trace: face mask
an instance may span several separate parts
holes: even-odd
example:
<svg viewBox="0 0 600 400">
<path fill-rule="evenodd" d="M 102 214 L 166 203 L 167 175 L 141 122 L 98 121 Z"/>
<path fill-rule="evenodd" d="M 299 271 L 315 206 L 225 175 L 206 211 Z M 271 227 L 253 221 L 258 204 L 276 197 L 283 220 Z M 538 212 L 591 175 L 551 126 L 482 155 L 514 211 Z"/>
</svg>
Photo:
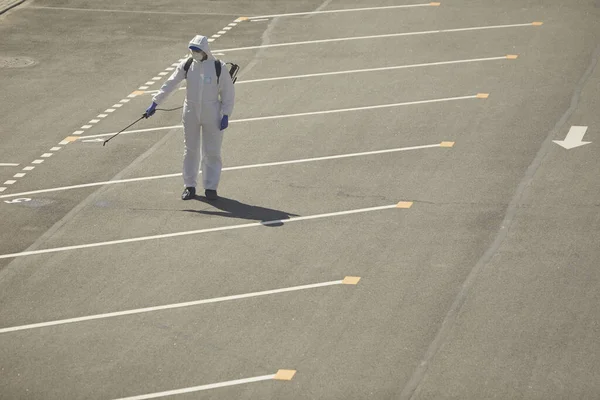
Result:
<svg viewBox="0 0 600 400">
<path fill-rule="evenodd" d="M 200 62 L 205 60 L 207 57 L 205 53 L 203 52 L 197 52 L 191 51 L 191 54 L 194 59 L 195 60 Z"/>
</svg>

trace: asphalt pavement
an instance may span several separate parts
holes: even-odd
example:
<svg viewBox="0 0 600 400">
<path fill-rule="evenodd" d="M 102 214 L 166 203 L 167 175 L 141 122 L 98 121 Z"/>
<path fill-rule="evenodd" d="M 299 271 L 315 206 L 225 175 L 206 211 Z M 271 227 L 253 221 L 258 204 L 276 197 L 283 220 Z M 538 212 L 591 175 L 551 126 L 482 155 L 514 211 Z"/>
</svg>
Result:
<svg viewBox="0 0 600 400">
<path fill-rule="evenodd" d="M 592 0 L 574 2 L 522 0 L 421 2 L 414 0 L 191 1 L 29 0 L 0 15 L 0 78 L 2 82 L 0 144 L 0 399 L 596 399 L 600 397 L 600 164 L 598 160 L 600 116 L 600 2 Z M 157 89 L 187 52 L 187 43 L 195 34 L 206 34 L 217 57 L 240 65 L 235 107 L 223 146 L 224 168 L 217 201 L 207 201 L 200 187 L 196 200 L 181 201 L 183 138 L 180 110 L 156 112 L 102 146 L 104 141 L 140 117 Z M 179 108 L 185 90 L 178 90 L 162 107 Z"/>
</svg>

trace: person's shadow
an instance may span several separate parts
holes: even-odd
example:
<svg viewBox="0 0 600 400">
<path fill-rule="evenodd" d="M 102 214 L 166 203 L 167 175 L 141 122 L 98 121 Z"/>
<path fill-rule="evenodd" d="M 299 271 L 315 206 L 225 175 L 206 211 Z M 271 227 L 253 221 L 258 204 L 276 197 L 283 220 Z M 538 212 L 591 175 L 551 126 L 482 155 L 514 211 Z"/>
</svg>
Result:
<svg viewBox="0 0 600 400">
<path fill-rule="evenodd" d="M 204 197 L 196 196 L 195 200 L 212 206 L 222 211 L 194 210 L 188 209 L 182 211 L 191 212 L 199 214 L 221 216 L 226 217 L 260 221 L 264 226 L 273 227 L 283 226 L 285 220 L 298 215 L 278 210 L 266 208 L 258 206 L 254 206 L 224 197 L 220 197 L 216 200 L 209 200 Z"/>
</svg>

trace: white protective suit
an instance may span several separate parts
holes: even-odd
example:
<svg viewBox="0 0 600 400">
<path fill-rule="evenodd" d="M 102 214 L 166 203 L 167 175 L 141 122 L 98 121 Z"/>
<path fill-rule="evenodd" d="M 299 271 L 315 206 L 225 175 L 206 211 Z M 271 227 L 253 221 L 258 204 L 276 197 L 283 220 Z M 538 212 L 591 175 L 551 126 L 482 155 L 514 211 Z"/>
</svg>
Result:
<svg viewBox="0 0 600 400">
<path fill-rule="evenodd" d="M 196 187 L 200 163 L 202 164 L 202 173 L 204 189 L 216 190 L 219 183 L 222 168 L 221 149 L 223 133 L 220 129 L 221 119 L 223 115 L 231 116 L 233 110 L 235 94 L 232 80 L 225 63 L 221 61 L 221 72 L 218 85 L 215 64 L 215 59 L 210 50 L 207 37 L 197 34 L 188 45 L 198 47 L 207 54 L 207 59 L 201 62 L 194 59 L 187 73 L 187 83 L 186 96 L 183 108 L 183 118 L 185 146 L 183 169 L 184 187 Z M 152 98 L 158 106 L 174 91 L 185 78 L 185 60 L 179 64 L 174 72 L 162 86 L 157 94 Z"/>
</svg>

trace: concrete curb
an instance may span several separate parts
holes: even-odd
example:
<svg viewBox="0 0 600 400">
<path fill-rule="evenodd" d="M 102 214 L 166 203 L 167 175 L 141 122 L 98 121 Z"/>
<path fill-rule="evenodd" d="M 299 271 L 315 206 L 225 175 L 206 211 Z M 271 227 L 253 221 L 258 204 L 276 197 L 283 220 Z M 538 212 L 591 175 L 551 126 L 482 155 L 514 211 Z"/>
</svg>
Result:
<svg viewBox="0 0 600 400">
<path fill-rule="evenodd" d="M 0 15 L 13 8 L 23 3 L 26 0 L 0 0 Z"/>
</svg>

